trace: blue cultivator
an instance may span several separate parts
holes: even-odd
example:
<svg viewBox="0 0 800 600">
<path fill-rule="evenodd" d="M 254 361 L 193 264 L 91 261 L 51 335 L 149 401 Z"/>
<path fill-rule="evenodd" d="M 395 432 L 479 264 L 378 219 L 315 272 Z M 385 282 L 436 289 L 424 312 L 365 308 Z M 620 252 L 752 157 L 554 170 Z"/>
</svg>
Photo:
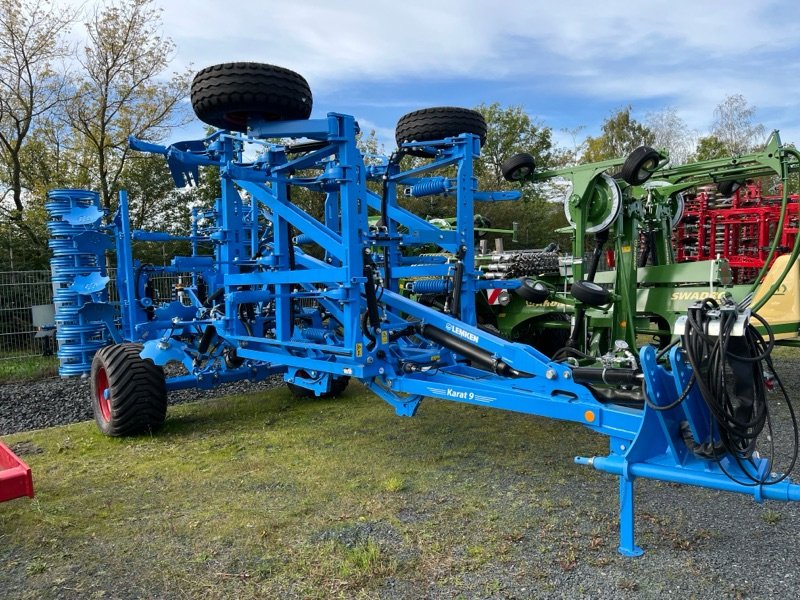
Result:
<svg viewBox="0 0 800 600">
<path fill-rule="evenodd" d="M 517 201 L 519 193 L 477 191 L 473 167 L 487 129 L 479 114 L 464 109 L 436 108 L 409 114 L 398 123 L 399 149 L 392 156 L 366 159 L 357 146 L 358 126 L 353 117 L 333 113 L 310 120 L 311 95 L 302 77 L 269 64 L 237 63 L 203 69 L 193 83 L 192 101 L 199 118 L 222 129 L 206 138 L 165 147 L 131 139 L 133 149 L 165 155 L 177 186 L 198 180 L 199 168 L 219 168 L 222 192 L 211 210 L 194 210 L 191 236 L 179 237 L 157 232 L 131 231 L 125 193 L 110 228 L 116 242 L 121 328 L 118 332 L 100 298 L 91 303 L 94 318 L 108 323 L 117 342 L 98 351 L 92 366 L 93 399 L 98 426 L 109 435 L 125 435 L 157 427 L 164 421 L 167 390 L 280 374 L 297 394 L 336 395 L 355 377 L 394 407 L 399 415 L 412 416 L 425 396 L 576 422 L 610 437 L 610 455 L 575 460 L 620 477 L 620 551 L 628 556 L 642 553 L 634 542 L 633 483 L 642 477 L 751 494 L 756 499 L 800 500 L 800 488 L 776 472 L 768 458 L 761 458 L 747 432 L 731 433 L 703 390 L 709 374 L 686 363 L 713 349 L 741 348 L 736 339 L 759 343 L 750 332 L 745 307 L 701 306 L 684 327 L 683 342 L 659 353 L 647 345 L 637 355 L 622 341 L 601 356 L 554 361 L 531 346 L 506 341 L 479 325 L 476 307 L 488 290 L 500 288 L 530 294 L 542 288 L 530 280 L 485 279 L 475 266 L 474 201 Z M 454 201 L 455 229 L 443 230 L 405 208 L 404 198 L 445 195 Z M 161 268 L 140 263 L 132 254 L 132 241 L 184 241 L 192 252 Z M 745 367 L 745 376 L 735 378 L 742 396 L 735 421 L 760 420 L 765 406 L 758 392 L 742 391 L 745 381 L 761 385 L 761 377 Z M 172 297 L 162 301 L 155 290 L 158 279 L 168 276 L 178 280 Z M 164 380 L 162 365 L 180 362 L 187 373 Z M 381 217 L 372 227 L 369 216 Z M 424 302 L 433 295 L 442 302 Z"/>
</svg>

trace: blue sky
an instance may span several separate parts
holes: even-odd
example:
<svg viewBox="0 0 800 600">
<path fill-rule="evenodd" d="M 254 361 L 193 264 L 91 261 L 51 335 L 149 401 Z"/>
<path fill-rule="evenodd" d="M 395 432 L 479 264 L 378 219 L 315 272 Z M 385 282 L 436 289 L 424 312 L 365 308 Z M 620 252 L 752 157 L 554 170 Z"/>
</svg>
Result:
<svg viewBox="0 0 800 600">
<path fill-rule="evenodd" d="M 730 94 L 742 93 L 757 109 L 757 118 L 767 130 L 780 129 L 784 142 L 800 142 L 800 34 L 800 1 L 663 1 L 485 1 L 291 0 L 242 3 L 204 0 L 156 0 L 163 9 L 164 33 L 178 44 L 173 68 L 200 68 L 216 63 L 243 60 L 265 62 L 292 68 L 307 78 L 314 93 L 314 117 L 333 111 L 354 114 L 364 129 L 374 129 L 389 150 L 397 118 L 410 111 L 436 105 L 474 106 L 482 102 L 523 106 L 527 113 L 556 130 L 585 126 L 581 136 L 597 134 L 604 118 L 630 103 L 636 118 L 644 119 L 648 113 L 670 106 L 701 136 L 711 128 L 714 107 Z M 200 125 L 187 128 L 185 138 L 202 134 Z M 557 138 L 567 145 L 570 136 L 558 133 Z"/>
</svg>

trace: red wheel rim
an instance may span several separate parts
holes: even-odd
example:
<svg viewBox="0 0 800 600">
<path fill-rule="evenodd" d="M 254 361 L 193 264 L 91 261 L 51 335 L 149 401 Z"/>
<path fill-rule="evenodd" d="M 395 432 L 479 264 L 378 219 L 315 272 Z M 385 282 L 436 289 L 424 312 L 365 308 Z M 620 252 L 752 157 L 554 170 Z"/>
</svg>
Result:
<svg viewBox="0 0 800 600">
<path fill-rule="evenodd" d="M 111 418 L 111 407 L 109 399 L 110 393 L 108 378 L 105 369 L 101 367 L 98 370 L 95 377 L 95 387 L 98 406 L 102 417 L 107 423 Z"/>
</svg>

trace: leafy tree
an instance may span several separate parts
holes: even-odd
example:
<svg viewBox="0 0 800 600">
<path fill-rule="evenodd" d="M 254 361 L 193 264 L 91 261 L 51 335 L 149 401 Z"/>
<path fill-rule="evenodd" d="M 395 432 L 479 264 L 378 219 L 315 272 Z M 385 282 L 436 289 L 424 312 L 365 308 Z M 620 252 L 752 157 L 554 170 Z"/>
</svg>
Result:
<svg viewBox="0 0 800 600">
<path fill-rule="evenodd" d="M 638 147 L 644 145 L 652 146 L 655 141 L 655 136 L 649 128 L 631 117 L 632 106 L 628 106 L 619 110 L 604 121 L 601 134 L 597 137 L 588 137 L 586 141 L 586 148 L 582 158 L 583 162 L 592 162 L 625 157 Z"/>
<path fill-rule="evenodd" d="M 690 158 L 690 162 L 700 161 L 725 157 L 730 154 L 725 145 L 720 139 L 713 135 L 710 135 L 699 138 L 697 147 L 694 153 Z"/>
<path fill-rule="evenodd" d="M 747 153 L 755 150 L 763 141 L 765 129 L 762 124 L 753 122 L 755 115 L 756 107 L 750 105 L 742 94 L 728 95 L 714 110 L 714 122 L 711 135 L 718 139 L 725 149 L 727 155 L 735 155 Z"/>
<path fill-rule="evenodd" d="M 129 135 L 151 140 L 161 140 L 175 127 L 185 122 L 186 116 L 180 104 L 188 88 L 190 72 L 175 74 L 168 80 L 162 79 L 174 52 L 174 42 L 158 33 L 161 25 L 160 9 L 155 8 L 152 0 L 125 0 L 120 4 L 105 4 L 96 9 L 91 19 L 86 25 L 88 41 L 79 59 L 83 68 L 83 75 L 78 87 L 77 98 L 69 104 L 67 112 L 70 124 L 83 138 L 87 154 L 86 163 L 95 175 L 104 208 L 111 208 L 130 154 L 127 140 Z"/>
<path fill-rule="evenodd" d="M 135 155 L 126 162 L 125 168 L 120 178 L 120 188 L 127 190 L 130 200 L 130 218 L 132 228 L 137 229 L 145 228 L 163 230 L 171 230 L 173 226 L 182 222 L 182 214 L 189 210 L 182 203 L 177 202 L 175 196 L 175 187 L 164 157 L 159 155 Z M 175 233 L 188 233 L 188 228 Z"/>
<path fill-rule="evenodd" d="M 649 113 L 646 118 L 646 125 L 653 135 L 653 145 L 658 148 L 666 149 L 669 154 L 671 165 L 679 165 L 687 162 L 695 144 L 695 134 L 678 114 L 677 108 L 669 106 L 657 112 Z"/>
<path fill-rule="evenodd" d="M 537 171 L 564 165 L 570 157 L 569 152 L 559 148 L 554 143 L 551 128 L 529 116 L 522 106 L 502 107 L 498 102 L 490 105 L 483 104 L 475 108 L 484 115 L 487 125 L 487 137 L 481 153 L 481 159 L 475 164 L 475 172 L 479 182 L 479 188 L 485 190 L 519 190 L 524 194 L 520 201 L 476 203 L 475 212 L 488 219 L 492 228 L 511 229 L 516 221 L 519 227 L 519 246 L 543 246 L 553 240 L 553 229 L 565 225 L 560 196 L 547 186 L 527 184 L 521 187 L 503 179 L 501 163 L 516 153 L 525 152 L 533 156 Z"/>
<path fill-rule="evenodd" d="M 482 104 L 475 109 L 483 115 L 487 125 L 487 137 L 481 153 L 481 158 L 476 165 L 476 174 L 487 189 L 501 189 L 508 184 L 502 176 L 501 163 L 518 152 L 526 152 L 533 156 L 538 169 L 549 168 L 561 163 L 562 155 L 554 146 L 552 136 L 552 129 L 533 119 L 527 114 L 522 106 L 511 106 L 504 108 L 497 102 L 490 105 Z"/>
<path fill-rule="evenodd" d="M 42 232 L 37 230 L 25 216 L 25 189 L 32 179 L 26 169 L 27 163 L 25 154 L 30 150 L 27 146 L 34 130 L 65 97 L 67 74 L 63 69 L 59 70 L 56 63 L 69 53 L 65 36 L 75 18 L 75 10 L 61 8 L 44 1 L 0 0 L 0 165 L 2 169 L 0 180 L 6 187 L 0 199 L 0 211 L 37 246 L 44 246 Z M 11 209 L 5 208 L 2 203 L 9 196 Z"/>
</svg>

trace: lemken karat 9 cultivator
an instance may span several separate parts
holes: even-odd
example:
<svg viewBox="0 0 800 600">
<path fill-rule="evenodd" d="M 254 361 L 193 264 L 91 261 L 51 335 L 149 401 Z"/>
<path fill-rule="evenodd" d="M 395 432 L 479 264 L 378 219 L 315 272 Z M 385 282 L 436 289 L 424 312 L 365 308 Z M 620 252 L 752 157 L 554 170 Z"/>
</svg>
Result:
<svg viewBox="0 0 800 600">
<path fill-rule="evenodd" d="M 165 419 L 168 390 L 281 374 L 296 393 L 336 395 L 355 377 L 405 416 L 412 416 L 425 396 L 577 422 L 610 438 L 610 455 L 574 460 L 619 476 L 621 553 L 641 554 L 634 542 L 634 479 L 650 478 L 748 494 L 757 499 L 800 500 L 800 487 L 785 477 L 791 467 L 759 454 L 758 436 L 770 421 L 762 377 L 771 347 L 749 323 L 747 305 L 709 299 L 696 305 L 678 325 L 679 339 L 659 351 L 649 344 L 634 352 L 625 323 L 618 322 L 620 298 L 635 293 L 636 280 L 624 277 L 611 292 L 583 280 L 578 254 L 573 260 L 576 316 L 586 298 L 602 299 L 614 342 L 593 355 L 578 318 L 572 326 L 582 331 L 562 360 L 553 360 L 533 347 L 507 341 L 478 325 L 476 303 L 494 289 L 508 290 L 541 303 L 550 288 L 530 276 L 511 280 L 485 277 L 475 265 L 474 201 L 516 201 L 520 193 L 477 191 L 473 168 L 487 130 L 479 113 L 459 108 L 432 108 L 408 114 L 397 125 L 398 150 L 390 156 L 367 161 L 357 147 L 358 126 L 353 117 L 336 113 L 310 120 L 312 99 L 306 80 L 291 71 L 263 64 L 233 63 L 200 70 L 192 85 L 192 104 L 199 119 L 220 129 L 205 139 L 163 147 L 131 139 L 133 149 L 165 155 L 177 186 L 198 180 L 198 167 L 219 168 L 222 189 L 213 210 L 195 211 L 191 235 L 181 238 L 158 232 L 131 231 L 126 194 L 109 225 L 87 220 L 86 230 L 109 232 L 116 244 L 121 327 L 102 294 L 105 281 L 102 265 L 80 273 L 73 328 L 105 322 L 113 341 L 94 355 L 91 373 L 96 420 L 108 435 L 127 435 L 158 427 Z M 663 164 L 664 157 L 647 149 L 581 172 L 569 201 L 569 213 L 582 249 L 584 232 L 607 232 L 622 250 L 616 264 L 629 262 L 623 239 L 637 231 L 626 209 L 625 186 L 605 172 L 620 165 L 633 190 Z M 405 196 L 449 195 L 455 201 L 455 227 L 443 230 L 404 208 Z M 132 241 L 187 241 L 193 251 L 160 268 L 141 263 L 132 255 Z M 153 281 L 169 273 L 183 278 L 178 294 L 167 302 L 157 300 Z M 295 199 L 314 194 L 324 202 L 319 217 L 301 209 Z M 186 373 L 165 379 L 162 365 L 181 363 Z M 436 308 L 415 300 L 427 294 L 446 299 Z M 73 222 L 92 209 L 83 206 L 60 217 Z M 512 166 L 520 179 L 531 174 L 525 160 Z M 88 251 L 103 247 L 95 238 L 75 243 Z M 796 161 L 796 155 L 786 152 L 780 160 Z M 617 204 L 609 219 L 600 213 Z"/>
</svg>

